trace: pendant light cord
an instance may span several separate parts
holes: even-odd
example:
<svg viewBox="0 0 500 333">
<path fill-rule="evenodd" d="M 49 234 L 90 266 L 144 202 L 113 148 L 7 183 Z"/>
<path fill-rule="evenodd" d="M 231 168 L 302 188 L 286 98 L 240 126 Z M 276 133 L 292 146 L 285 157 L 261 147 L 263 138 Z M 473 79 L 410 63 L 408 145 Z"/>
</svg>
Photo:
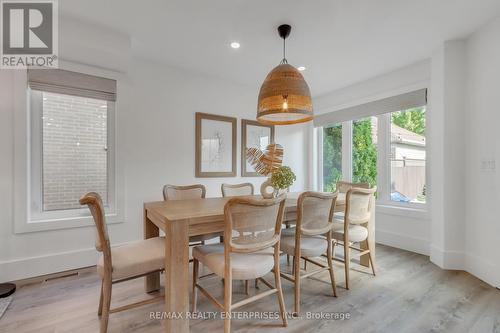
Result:
<svg viewBox="0 0 500 333">
<path fill-rule="evenodd" d="M 283 38 L 283 58 L 281 62 L 279 63 L 282 64 L 288 64 L 286 57 L 286 38 Z"/>
</svg>

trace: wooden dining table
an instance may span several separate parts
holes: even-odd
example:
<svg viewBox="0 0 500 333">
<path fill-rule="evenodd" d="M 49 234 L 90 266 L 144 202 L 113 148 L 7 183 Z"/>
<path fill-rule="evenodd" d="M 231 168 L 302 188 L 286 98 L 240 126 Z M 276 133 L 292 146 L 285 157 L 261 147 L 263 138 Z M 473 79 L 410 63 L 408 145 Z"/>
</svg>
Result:
<svg viewBox="0 0 500 333">
<path fill-rule="evenodd" d="M 144 203 L 144 239 L 158 237 L 161 229 L 165 234 L 165 312 L 166 316 L 165 331 L 171 333 L 189 332 L 189 241 L 189 237 L 223 231 L 224 227 L 224 205 L 230 198 L 222 198 L 212 198 L 188 200 L 175 200 Z M 286 206 L 284 222 L 296 220 L 297 200 L 300 193 L 287 193 Z M 153 273 L 145 277 L 145 292 L 152 292 L 160 289 L 160 273 Z M 372 221 L 368 224 L 369 230 L 368 244 L 375 260 L 375 239 L 374 235 L 375 219 L 373 212 Z M 343 212 L 345 208 L 345 194 L 340 193 L 336 205 L 336 212 Z M 368 254 L 360 258 L 360 264 L 369 267 Z M 364 248 L 365 244 L 361 244 L 361 248 Z"/>
</svg>

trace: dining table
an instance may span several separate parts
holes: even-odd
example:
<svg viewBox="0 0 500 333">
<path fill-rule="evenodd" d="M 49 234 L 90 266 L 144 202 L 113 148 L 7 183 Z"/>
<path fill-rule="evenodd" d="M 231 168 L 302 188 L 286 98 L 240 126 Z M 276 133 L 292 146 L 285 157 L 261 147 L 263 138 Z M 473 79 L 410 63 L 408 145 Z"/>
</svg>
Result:
<svg viewBox="0 0 500 333">
<path fill-rule="evenodd" d="M 178 333 L 189 332 L 189 294 L 190 282 L 189 271 L 189 237 L 194 236 L 224 231 L 224 206 L 231 197 L 212 198 L 181 200 L 173 200 L 150 202 L 144 203 L 144 239 L 159 237 L 160 230 L 165 233 L 165 271 L 164 275 L 165 303 L 165 331 L 171 333 Z M 292 192 L 287 194 L 285 209 L 284 223 L 296 221 L 297 199 L 301 192 Z M 145 278 L 145 291 L 149 293 L 160 289 L 160 272 L 148 274 Z M 372 208 L 372 217 L 367 226 L 369 230 L 368 245 L 375 261 L 375 214 Z M 345 193 L 339 193 L 334 211 L 342 213 L 345 209 Z M 360 257 L 360 264 L 369 268 L 369 259 L 367 254 Z M 360 243 L 361 248 L 366 248 L 366 243 Z"/>
</svg>

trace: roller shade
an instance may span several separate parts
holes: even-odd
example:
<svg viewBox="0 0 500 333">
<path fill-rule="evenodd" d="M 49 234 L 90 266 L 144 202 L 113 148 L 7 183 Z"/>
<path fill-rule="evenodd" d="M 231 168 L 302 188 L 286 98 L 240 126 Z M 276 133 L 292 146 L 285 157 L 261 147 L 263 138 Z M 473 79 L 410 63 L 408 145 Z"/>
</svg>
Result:
<svg viewBox="0 0 500 333">
<path fill-rule="evenodd" d="M 28 84 L 31 89 L 63 94 L 112 101 L 116 101 L 116 80 L 109 79 L 80 73 L 58 69 L 28 69 Z"/>
<path fill-rule="evenodd" d="M 416 91 L 411 92 L 396 96 L 391 97 L 344 109 L 319 115 L 314 118 L 314 126 L 317 127 L 353 120 L 369 117 L 391 112 L 406 110 L 411 108 L 423 106 L 427 104 L 427 89 L 421 89 Z"/>
</svg>

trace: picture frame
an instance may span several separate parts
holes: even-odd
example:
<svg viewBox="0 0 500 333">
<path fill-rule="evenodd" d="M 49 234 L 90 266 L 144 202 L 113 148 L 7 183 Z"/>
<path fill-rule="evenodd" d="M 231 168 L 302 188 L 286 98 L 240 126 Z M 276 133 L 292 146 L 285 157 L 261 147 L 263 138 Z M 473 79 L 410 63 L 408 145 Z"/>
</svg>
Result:
<svg viewBox="0 0 500 333">
<path fill-rule="evenodd" d="M 237 131 L 237 118 L 197 112 L 195 115 L 195 177 L 199 178 L 222 177 L 236 177 Z"/>
<path fill-rule="evenodd" d="M 241 177 L 264 177 L 253 170 L 252 166 L 246 161 L 246 149 L 254 147 L 263 150 L 271 143 L 274 143 L 275 135 L 275 125 L 265 125 L 253 120 L 241 119 Z M 268 140 L 265 139 L 267 136 Z"/>
</svg>

